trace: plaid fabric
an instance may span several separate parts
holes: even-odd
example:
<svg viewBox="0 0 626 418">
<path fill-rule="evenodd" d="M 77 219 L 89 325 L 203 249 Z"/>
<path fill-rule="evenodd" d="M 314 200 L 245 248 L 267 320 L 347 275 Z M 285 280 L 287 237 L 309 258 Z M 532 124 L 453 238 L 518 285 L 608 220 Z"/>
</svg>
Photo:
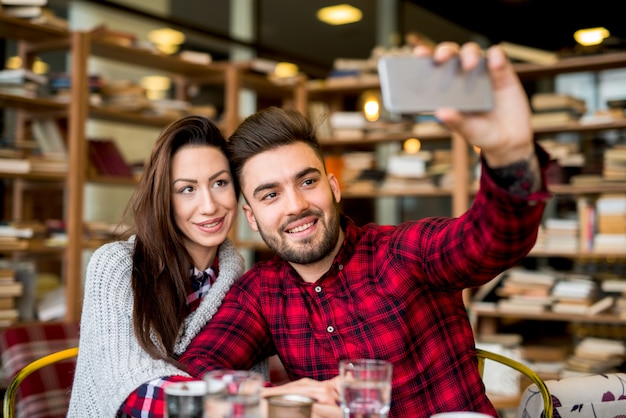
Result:
<svg viewBox="0 0 626 418">
<path fill-rule="evenodd" d="M 24 367 L 31 362 L 48 354 L 78 345 L 78 323 L 36 323 L 34 324 L 13 326 L 4 330 L 0 334 L 0 349 L 3 375 L 7 384 Z M 69 359 L 45 367 L 27 377 L 20 385 L 18 389 L 15 409 L 17 418 L 50 418 L 65 417 L 67 413 L 75 363 L 75 359 Z"/>
<path fill-rule="evenodd" d="M 196 379 L 180 376 L 166 376 L 168 377 L 158 378 L 139 386 L 126 400 L 117 414 L 117 418 L 128 418 L 132 417 L 143 418 L 162 418 L 164 415 L 165 402 L 164 395 L 164 388 L 170 384 L 176 382 L 191 381 Z"/>
</svg>

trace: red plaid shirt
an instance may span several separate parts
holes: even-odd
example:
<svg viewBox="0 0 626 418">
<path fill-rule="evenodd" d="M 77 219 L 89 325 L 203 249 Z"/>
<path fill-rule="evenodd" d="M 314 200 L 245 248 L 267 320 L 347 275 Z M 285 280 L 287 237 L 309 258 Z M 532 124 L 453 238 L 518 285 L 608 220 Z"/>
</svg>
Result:
<svg viewBox="0 0 626 418">
<path fill-rule="evenodd" d="M 497 186 L 484 169 L 481 179 L 481 187 L 470 210 L 459 218 L 429 218 L 393 226 L 367 225 L 359 228 L 346 218 L 342 218 L 345 240 L 329 271 L 314 283 L 305 283 L 290 265 L 278 258 L 255 265 L 231 288 L 219 310 L 209 323 L 198 335 L 181 358 L 192 376 L 201 376 L 208 370 L 222 368 L 247 369 L 262 359 L 275 354 L 279 355 L 291 380 L 307 377 L 319 380 L 330 379 L 338 374 L 338 360 L 348 358 L 375 358 L 389 360 L 394 364 L 390 418 L 405 417 L 428 417 L 437 412 L 465 410 L 498 415 L 486 395 L 477 367 L 473 334 L 462 296 L 463 289 L 482 285 L 504 270 L 517 264 L 533 247 L 548 193 L 544 190 L 525 198 L 513 196 Z M 546 155 L 539 149 L 541 164 L 545 167 Z"/>
</svg>

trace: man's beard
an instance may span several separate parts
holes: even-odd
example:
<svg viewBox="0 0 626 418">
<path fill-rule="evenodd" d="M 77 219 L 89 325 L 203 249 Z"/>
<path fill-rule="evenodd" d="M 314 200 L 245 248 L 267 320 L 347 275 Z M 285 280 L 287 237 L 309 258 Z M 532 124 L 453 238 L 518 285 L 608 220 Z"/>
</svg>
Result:
<svg viewBox="0 0 626 418">
<path fill-rule="evenodd" d="M 340 231 L 339 210 L 339 205 L 335 202 L 333 206 L 333 210 L 329 218 L 329 224 L 325 224 L 325 220 L 321 211 L 309 211 L 299 217 L 304 217 L 313 215 L 317 217 L 317 222 L 323 224 L 324 230 L 324 234 L 320 243 L 316 246 L 311 245 L 310 240 L 304 240 L 300 241 L 298 248 L 294 248 L 293 244 L 285 240 L 283 241 L 280 234 L 276 235 L 265 234 L 260 225 L 258 225 L 259 233 L 269 248 L 286 261 L 304 265 L 314 263 L 321 260 L 330 254 L 336 246 Z"/>
</svg>

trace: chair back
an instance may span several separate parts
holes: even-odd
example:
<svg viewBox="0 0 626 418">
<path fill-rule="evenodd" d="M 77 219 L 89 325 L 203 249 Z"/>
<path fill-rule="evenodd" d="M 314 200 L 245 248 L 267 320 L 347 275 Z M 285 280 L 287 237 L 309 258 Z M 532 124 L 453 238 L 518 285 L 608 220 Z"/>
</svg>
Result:
<svg viewBox="0 0 626 418">
<path fill-rule="evenodd" d="M 530 379 L 535 385 L 543 400 L 544 412 L 543 418 L 552 418 L 552 412 L 553 408 L 552 403 L 552 398 L 550 392 L 543 379 L 534 371 L 523 363 L 508 357 L 482 349 L 477 348 L 476 351 L 478 359 L 478 365 L 481 376 L 483 375 L 485 363 L 486 359 L 500 363 L 518 371 Z"/>
<path fill-rule="evenodd" d="M 35 323 L 15 326 L 5 329 L 0 335 L 0 350 L 4 375 L 9 383 L 5 393 L 4 418 L 55 418 L 66 417 L 75 366 L 75 352 L 67 352 L 63 350 L 70 349 L 76 350 L 78 343 L 78 323 Z M 61 351 L 61 355 L 47 356 Z"/>
<path fill-rule="evenodd" d="M 557 380 L 546 380 L 545 383 L 549 390 L 553 401 L 553 416 L 563 418 L 626 418 L 626 373 L 612 372 L 607 373 L 565 377 Z M 532 384 L 524 391 L 517 413 L 517 418 L 540 417 L 545 413 L 545 408 L 539 396 L 539 388 Z"/>
</svg>

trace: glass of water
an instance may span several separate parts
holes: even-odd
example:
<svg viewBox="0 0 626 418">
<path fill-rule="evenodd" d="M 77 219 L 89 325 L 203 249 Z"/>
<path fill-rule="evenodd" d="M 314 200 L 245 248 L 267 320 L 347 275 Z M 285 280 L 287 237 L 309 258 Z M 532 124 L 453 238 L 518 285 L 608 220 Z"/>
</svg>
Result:
<svg viewBox="0 0 626 418">
<path fill-rule="evenodd" d="M 217 370 L 206 373 L 203 379 L 207 385 L 205 401 L 205 417 L 212 418 L 260 418 L 259 408 L 260 398 L 260 392 L 264 384 L 264 379 L 261 374 L 249 371 L 239 370 Z"/>
<path fill-rule="evenodd" d="M 340 386 L 340 399 L 345 418 L 387 418 L 389 410 L 391 398 L 392 364 L 384 360 L 370 359 L 347 359 L 339 361 Z"/>
</svg>

